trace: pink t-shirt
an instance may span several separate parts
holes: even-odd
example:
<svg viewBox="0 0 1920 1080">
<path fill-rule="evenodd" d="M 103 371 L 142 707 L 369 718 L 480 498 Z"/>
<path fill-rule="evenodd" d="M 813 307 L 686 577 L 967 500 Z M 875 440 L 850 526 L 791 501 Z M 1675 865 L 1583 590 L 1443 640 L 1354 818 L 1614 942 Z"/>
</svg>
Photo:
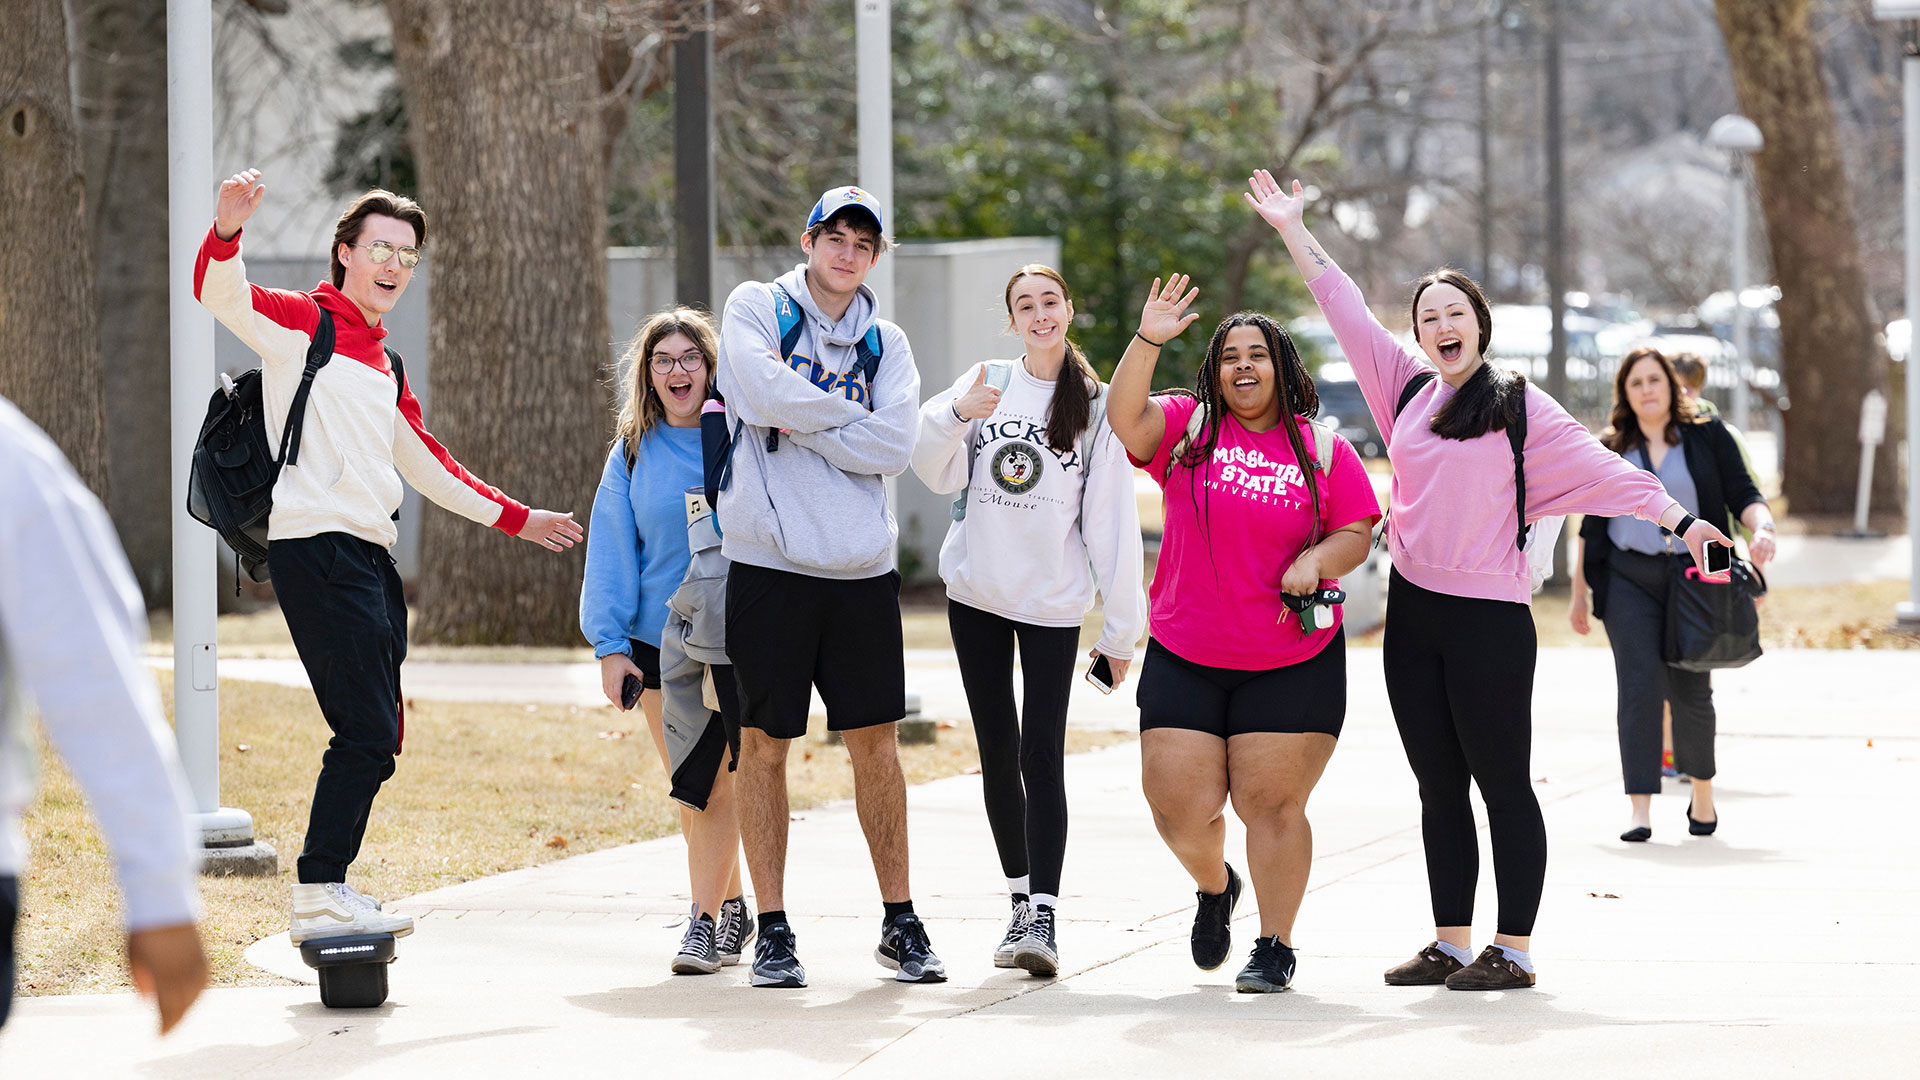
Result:
<svg viewBox="0 0 1920 1080">
<path fill-rule="evenodd" d="M 1150 594 L 1150 631 L 1153 638 L 1180 657 L 1202 665 L 1240 670 L 1266 670 L 1309 660 L 1331 641 L 1339 621 L 1308 636 L 1281 598 L 1281 579 L 1309 540 L 1312 504 L 1304 473 L 1312 462 L 1298 462 L 1282 427 L 1258 434 L 1247 431 L 1231 413 L 1224 418 L 1211 459 L 1194 470 L 1175 462 L 1168 477 L 1167 461 L 1199 402 L 1190 396 L 1164 395 L 1150 398 L 1165 414 L 1166 430 L 1152 460 L 1139 464 L 1163 486 L 1164 534 Z M 1336 436 L 1329 470 L 1318 478 L 1323 537 L 1344 526 L 1378 518 L 1379 508 L 1369 479 L 1352 445 Z M 1315 441 L 1307 420 L 1296 418 L 1309 456 Z"/>
</svg>

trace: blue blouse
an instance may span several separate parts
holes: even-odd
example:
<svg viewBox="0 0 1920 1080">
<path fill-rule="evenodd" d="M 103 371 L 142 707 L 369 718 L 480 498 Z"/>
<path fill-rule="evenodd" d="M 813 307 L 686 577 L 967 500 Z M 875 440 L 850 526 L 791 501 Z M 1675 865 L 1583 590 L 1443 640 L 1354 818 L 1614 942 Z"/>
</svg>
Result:
<svg viewBox="0 0 1920 1080">
<path fill-rule="evenodd" d="M 659 646 L 667 616 L 666 602 L 681 583 L 690 561 L 684 493 L 704 484 L 700 429 L 677 428 L 660 421 L 641 439 L 632 469 L 627 468 L 624 441 L 612 446 L 592 508 L 580 605 L 580 627 L 598 659 L 614 653 L 630 653 L 629 638 Z"/>
</svg>

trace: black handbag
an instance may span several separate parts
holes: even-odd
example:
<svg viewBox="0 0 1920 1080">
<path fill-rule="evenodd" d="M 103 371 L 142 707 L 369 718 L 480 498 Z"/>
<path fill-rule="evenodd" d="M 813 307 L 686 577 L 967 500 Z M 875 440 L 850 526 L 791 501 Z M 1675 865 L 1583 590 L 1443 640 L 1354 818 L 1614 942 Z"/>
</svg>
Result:
<svg viewBox="0 0 1920 1080">
<path fill-rule="evenodd" d="M 1762 654 L 1755 599 L 1766 594 L 1766 580 L 1746 560 L 1735 557 L 1729 582 L 1721 583 L 1701 579 L 1698 567 L 1685 558 L 1670 559 L 1673 577 L 1666 610 L 1663 655 L 1667 665 L 1686 671 L 1701 672 L 1744 666 Z"/>
</svg>

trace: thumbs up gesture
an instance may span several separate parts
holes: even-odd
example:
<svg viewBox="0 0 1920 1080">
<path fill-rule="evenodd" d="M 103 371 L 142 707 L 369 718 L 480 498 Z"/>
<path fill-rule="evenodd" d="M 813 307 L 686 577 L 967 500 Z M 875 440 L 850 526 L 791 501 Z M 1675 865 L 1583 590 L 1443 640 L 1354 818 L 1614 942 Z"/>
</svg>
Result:
<svg viewBox="0 0 1920 1080">
<path fill-rule="evenodd" d="M 986 384 L 986 364 L 978 366 L 975 380 L 963 393 L 956 398 L 953 406 L 955 414 L 964 421 L 970 421 L 991 416 L 997 409 L 1002 391 Z"/>
</svg>

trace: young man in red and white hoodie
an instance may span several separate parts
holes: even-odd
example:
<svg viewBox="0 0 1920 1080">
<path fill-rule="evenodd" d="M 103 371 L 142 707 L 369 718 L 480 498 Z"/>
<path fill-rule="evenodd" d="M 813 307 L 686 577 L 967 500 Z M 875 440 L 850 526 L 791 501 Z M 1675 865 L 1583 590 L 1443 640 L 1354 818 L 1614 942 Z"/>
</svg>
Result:
<svg viewBox="0 0 1920 1080">
<path fill-rule="evenodd" d="M 584 538 L 572 515 L 528 508 L 469 473 L 424 427 L 419 403 L 408 385 L 398 385 L 383 346 L 382 316 L 395 306 L 417 265 L 426 229 L 425 212 L 411 199 L 375 189 L 355 200 L 336 223 L 329 281 L 306 293 L 249 285 L 240 253 L 240 229 L 263 201 L 261 172 L 249 169 L 221 183 L 214 226 L 200 248 L 195 270 L 195 295 L 225 326 L 261 357 L 268 440 L 277 447 L 321 318 L 333 320 L 334 353 L 315 378 L 306 405 L 297 464 L 283 468 L 274 486 L 267 559 L 281 608 L 333 737 L 323 758 L 292 895 L 292 941 L 354 933 L 411 933 L 412 918 L 387 912 L 345 883 L 379 787 L 394 771 L 403 731 L 398 672 L 407 649 L 407 611 L 391 555 L 403 477 L 424 495 L 452 512 L 558 552 Z"/>
</svg>

